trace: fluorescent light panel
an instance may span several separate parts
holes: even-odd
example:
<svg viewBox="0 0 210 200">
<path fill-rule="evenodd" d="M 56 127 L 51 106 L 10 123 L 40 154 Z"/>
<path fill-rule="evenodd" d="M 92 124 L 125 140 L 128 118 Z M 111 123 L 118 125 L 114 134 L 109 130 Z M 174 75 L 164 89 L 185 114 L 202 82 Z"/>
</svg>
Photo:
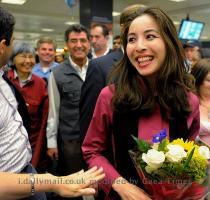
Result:
<svg viewBox="0 0 210 200">
<path fill-rule="evenodd" d="M 174 25 L 180 25 L 180 21 L 173 21 Z"/>
<path fill-rule="evenodd" d="M 28 0 L 1 0 L 2 3 L 13 4 L 22 5 Z"/>
<path fill-rule="evenodd" d="M 208 36 L 202 36 L 201 39 L 206 40 L 208 39 Z"/>
<path fill-rule="evenodd" d="M 187 0 L 171 0 L 169 1 L 180 2 L 185 1 Z"/>
<path fill-rule="evenodd" d="M 67 25 L 71 25 L 76 24 L 79 22 L 68 21 L 63 24 Z"/>
<path fill-rule="evenodd" d="M 114 16 L 118 16 L 122 13 L 113 11 L 112 14 L 112 16 L 116 17 Z"/>
<path fill-rule="evenodd" d="M 42 28 L 42 31 L 49 32 L 53 32 L 54 30 L 55 29 L 46 28 Z"/>
</svg>

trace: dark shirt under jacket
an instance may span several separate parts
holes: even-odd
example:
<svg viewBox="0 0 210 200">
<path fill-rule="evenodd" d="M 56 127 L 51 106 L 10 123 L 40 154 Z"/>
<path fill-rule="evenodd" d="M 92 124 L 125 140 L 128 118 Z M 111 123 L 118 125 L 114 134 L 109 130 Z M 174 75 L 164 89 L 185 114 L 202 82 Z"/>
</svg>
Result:
<svg viewBox="0 0 210 200">
<path fill-rule="evenodd" d="M 107 85 L 107 77 L 109 73 L 113 66 L 119 62 L 122 58 L 123 57 L 123 53 L 121 49 L 117 50 L 119 51 L 115 51 L 105 56 L 91 60 L 87 71 L 86 79 L 82 87 L 80 101 L 80 126 L 81 136 L 82 140 L 84 138 L 90 123 L 93 113 L 98 96 L 99 95 L 101 90 Z"/>
</svg>

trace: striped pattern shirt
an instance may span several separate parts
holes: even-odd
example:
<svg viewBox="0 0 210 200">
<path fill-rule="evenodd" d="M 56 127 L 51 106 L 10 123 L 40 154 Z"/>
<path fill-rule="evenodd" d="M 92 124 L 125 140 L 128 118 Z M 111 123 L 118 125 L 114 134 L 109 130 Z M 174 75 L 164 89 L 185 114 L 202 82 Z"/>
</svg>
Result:
<svg viewBox="0 0 210 200">
<path fill-rule="evenodd" d="M 0 70 L 0 171 L 15 172 L 21 172 L 24 167 L 30 162 L 31 158 L 31 149 L 29 141 L 27 132 L 23 125 L 22 119 L 17 109 L 17 102 L 15 97 L 9 85 L 5 81 L 2 77 L 4 71 Z"/>
</svg>

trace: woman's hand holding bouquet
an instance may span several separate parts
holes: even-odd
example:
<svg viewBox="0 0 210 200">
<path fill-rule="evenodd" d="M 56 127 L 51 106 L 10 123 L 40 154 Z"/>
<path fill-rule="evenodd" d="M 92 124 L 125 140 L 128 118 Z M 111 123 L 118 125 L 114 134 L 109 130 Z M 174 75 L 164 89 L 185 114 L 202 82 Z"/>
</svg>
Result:
<svg viewBox="0 0 210 200">
<path fill-rule="evenodd" d="M 140 177 L 148 193 L 152 195 L 155 200 L 160 200 L 164 199 L 173 200 L 181 199 L 190 200 L 198 200 L 205 196 L 207 187 L 205 187 L 205 183 L 207 175 L 207 162 L 210 157 L 209 147 L 204 146 L 200 146 L 196 145 L 193 141 L 183 141 L 183 139 L 177 139 L 171 142 L 166 138 L 166 129 L 157 134 L 153 138 L 152 145 L 142 140 L 138 140 L 135 136 L 134 139 L 137 144 L 137 151 L 130 151 L 130 154 L 134 162 Z"/>
</svg>

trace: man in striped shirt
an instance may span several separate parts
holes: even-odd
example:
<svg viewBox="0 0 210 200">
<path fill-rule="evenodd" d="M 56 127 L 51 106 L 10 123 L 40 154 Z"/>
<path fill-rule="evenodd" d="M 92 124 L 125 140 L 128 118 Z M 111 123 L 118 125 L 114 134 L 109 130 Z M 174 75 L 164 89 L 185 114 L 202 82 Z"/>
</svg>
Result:
<svg viewBox="0 0 210 200">
<path fill-rule="evenodd" d="M 0 6 L 0 106 L 1 104 L 0 111 L 0 171 L 21 172 L 29 163 L 31 159 L 31 150 L 26 129 L 23 125 L 22 119 L 17 109 L 18 104 L 12 90 L 5 79 L 3 75 L 3 67 L 6 65 L 7 61 L 11 54 L 13 47 L 13 39 L 14 41 L 13 32 L 15 22 L 14 17 L 2 8 Z"/>
<path fill-rule="evenodd" d="M 13 33 L 15 22 L 14 17 L 7 11 L 0 7 L 0 106 L 0 167 L 0 171 L 22 173 L 20 172 L 29 173 L 37 173 L 33 167 L 30 163 L 31 159 L 31 149 L 26 128 L 28 128 L 27 123 L 27 109 L 24 100 L 15 87 L 11 83 L 4 74 L 4 67 L 11 55 L 13 48 L 13 42 L 14 38 Z M 33 200 L 37 199 L 42 200 L 46 200 L 46 195 L 43 193 L 38 193 L 34 194 L 32 191 L 32 196 L 28 199 Z"/>
</svg>

